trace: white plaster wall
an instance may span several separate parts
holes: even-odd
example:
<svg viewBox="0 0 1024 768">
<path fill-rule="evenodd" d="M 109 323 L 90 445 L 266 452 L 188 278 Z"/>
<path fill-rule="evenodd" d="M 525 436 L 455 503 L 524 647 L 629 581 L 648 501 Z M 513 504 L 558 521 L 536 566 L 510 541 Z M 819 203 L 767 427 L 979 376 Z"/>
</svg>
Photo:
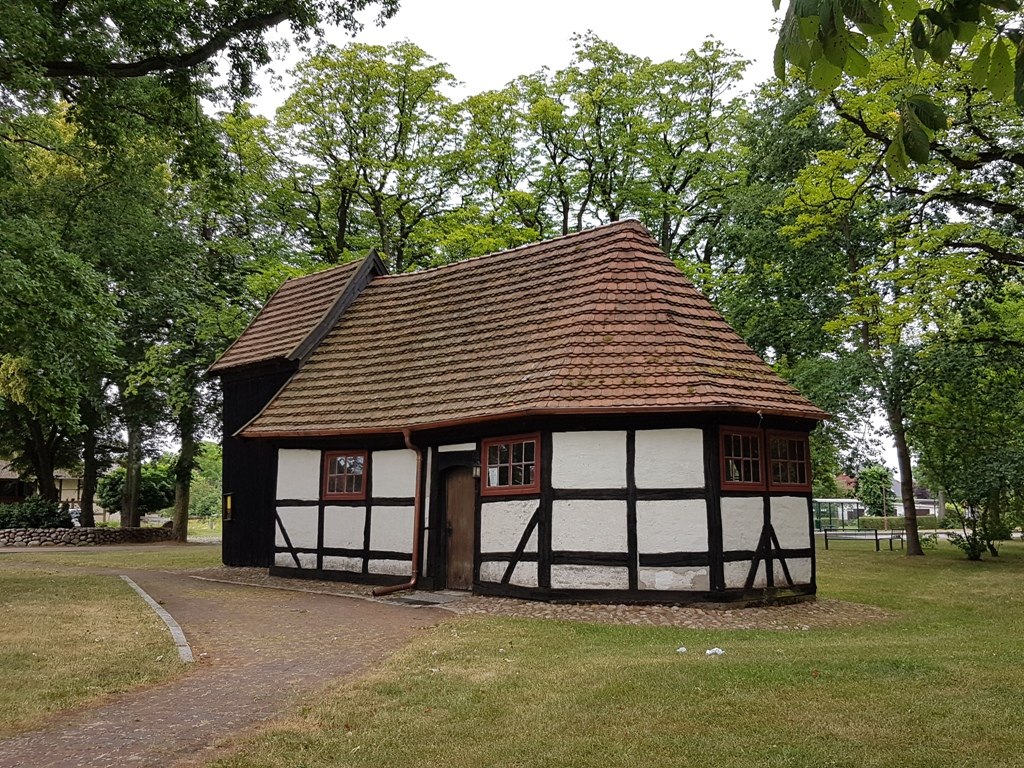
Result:
<svg viewBox="0 0 1024 768">
<path fill-rule="evenodd" d="M 552 485 L 556 488 L 626 488 L 626 431 L 595 431 L 591 432 L 574 432 L 552 433 Z"/>
<path fill-rule="evenodd" d="M 318 500 L 320 496 L 320 472 L 321 452 L 317 450 L 279 449 L 278 455 L 276 499 Z"/>
<path fill-rule="evenodd" d="M 637 430 L 636 435 L 636 456 L 635 477 L 637 488 L 701 488 L 705 486 L 704 465 L 703 431 L 699 429 L 664 429 L 660 430 Z"/>
<path fill-rule="evenodd" d="M 412 540 L 413 506 L 373 506 L 371 512 L 370 549 L 375 550 L 402 552 L 412 552 Z"/>
<path fill-rule="evenodd" d="M 751 567 L 752 561 L 740 561 L 738 562 L 728 562 L 724 564 L 724 568 L 725 584 L 726 588 L 744 588 L 746 583 L 747 576 Z M 765 565 L 763 561 L 758 567 L 753 586 L 755 588 L 762 588 L 767 585 Z"/>
<path fill-rule="evenodd" d="M 358 573 L 362 572 L 362 558 L 355 558 L 328 556 L 324 556 L 322 561 L 324 570 L 334 570 Z"/>
<path fill-rule="evenodd" d="M 637 521 L 637 539 L 638 551 L 642 553 L 677 552 L 704 552 L 708 550 L 707 509 L 705 500 L 667 500 L 647 501 L 641 500 L 636 503 Z"/>
<path fill-rule="evenodd" d="M 757 547 L 764 524 L 763 505 L 763 497 L 722 497 L 721 502 L 721 511 L 723 534 L 723 551 L 740 550 L 753 550 Z"/>
<path fill-rule="evenodd" d="M 807 499 L 798 497 L 783 496 L 771 498 L 771 520 L 781 548 L 786 549 L 803 549 L 812 546 L 810 522 Z"/>
<path fill-rule="evenodd" d="M 365 507 L 351 507 L 327 506 L 324 512 L 324 527 L 323 544 L 325 548 L 363 549 L 365 514 Z"/>
<path fill-rule="evenodd" d="M 810 584 L 812 579 L 812 560 L 809 558 L 789 558 L 786 563 L 795 586 L 796 585 Z M 780 563 L 774 560 L 774 581 L 776 586 L 789 586 L 787 582 Z"/>
<path fill-rule="evenodd" d="M 277 507 L 277 514 L 294 548 L 316 548 L 318 541 L 318 509 L 314 507 Z M 279 525 L 275 527 L 275 538 L 276 546 L 281 547 L 287 546 Z"/>
<path fill-rule="evenodd" d="M 411 576 L 411 563 L 407 561 L 387 560 L 374 560 L 372 559 L 368 561 L 368 571 L 373 574 L 404 576 Z"/>
<path fill-rule="evenodd" d="M 437 450 L 442 453 L 447 452 L 475 451 L 477 447 L 475 443 L 461 443 L 459 444 L 454 444 L 439 446 Z"/>
<path fill-rule="evenodd" d="M 579 565 L 551 565 L 551 585 L 553 589 L 608 589 L 625 590 L 629 588 L 628 568 L 622 567 L 596 566 Z"/>
<path fill-rule="evenodd" d="M 537 567 L 537 562 L 519 562 L 516 566 L 510 579 L 510 584 L 526 587 L 534 587 L 538 586 Z M 508 566 L 508 561 L 481 562 L 480 571 L 480 578 L 481 582 L 500 583 Z"/>
<path fill-rule="evenodd" d="M 480 552 L 504 552 L 515 551 L 523 534 L 539 503 L 535 498 L 522 500 L 495 502 L 484 502 L 481 507 Z M 524 551 L 537 552 L 537 529 L 535 528 Z"/>
<path fill-rule="evenodd" d="M 552 549 L 558 551 L 579 551 L 622 552 L 628 550 L 627 535 L 627 506 L 625 501 L 603 500 L 555 500 L 552 509 Z"/>
<path fill-rule="evenodd" d="M 709 568 L 703 567 L 679 567 L 639 568 L 638 573 L 638 587 L 643 590 L 679 590 L 706 591 L 710 590 L 709 573 Z"/>
<path fill-rule="evenodd" d="M 371 461 L 372 493 L 374 497 L 411 498 L 415 495 L 416 473 L 416 453 L 408 449 L 386 451 L 373 451 Z"/>
<path fill-rule="evenodd" d="M 275 553 L 275 565 L 279 567 L 292 568 L 297 568 L 295 560 L 290 553 L 280 553 Z M 298 556 L 301 568 L 308 569 L 316 569 L 316 555 L 309 553 L 299 553 Z"/>
</svg>

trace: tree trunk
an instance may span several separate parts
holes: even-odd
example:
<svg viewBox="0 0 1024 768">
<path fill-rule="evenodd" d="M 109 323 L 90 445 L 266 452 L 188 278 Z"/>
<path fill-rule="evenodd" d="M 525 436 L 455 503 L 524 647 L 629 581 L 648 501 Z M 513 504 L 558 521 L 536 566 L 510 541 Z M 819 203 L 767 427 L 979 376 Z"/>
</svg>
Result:
<svg viewBox="0 0 1024 768">
<path fill-rule="evenodd" d="M 173 522 L 174 540 L 183 543 L 187 541 L 188 514 L 190 497 L 191 477 L 195 462 L 196 448 L 194 411 L 187 405 L 179 417 L 179 429 L 181 441 L 181 448 L 174 468 L 175 482 L 175 501 Z"/>
<path fill-rule="evenodd" d="M 894 409 L 889 409 L 887 413 L 896 448 L 901 481 L 901 494 L 904 512 L 905 530 L 907 547 L 906 552 L 908 556 L 923 556 L 924 552 L 920 541 L 916 513 L 916 504 L 913 489 L 913 482 L 911 458 L 902 413 Z"/>
<path fill-rule="evenodd" d="M 86 417 L 87 425 L 83 438 L 83 475 L 79 502 L 81 511 L 80 522 L 83 527 L 95 527 L 94 500 L 98 477 L 98 463 L 96 455 L 96 429 L 90 414 Z"/>
<path fill-rule="evenodd" d="M 31 461 L 36 478 L 39 495 L 47 501 L 59 502 L 60 498 L 54 476 L 55 470 L 52 452 L 55 439 L 47 439 L 43 426 L 33 416 L 28 416 L 25 421 L 29 435 L 26 448 Z"/>
<path fill-rule="evenodd" d="M 134 424 L 129 419 L 128 430 L 128 437 L 125 461 L 125 479 L 122 494 L 120 527 L 140 527 L 140 518 L 138 508 L 138 499 L 141 480 L 141 431 L 138 425 Z"/>
</svg>

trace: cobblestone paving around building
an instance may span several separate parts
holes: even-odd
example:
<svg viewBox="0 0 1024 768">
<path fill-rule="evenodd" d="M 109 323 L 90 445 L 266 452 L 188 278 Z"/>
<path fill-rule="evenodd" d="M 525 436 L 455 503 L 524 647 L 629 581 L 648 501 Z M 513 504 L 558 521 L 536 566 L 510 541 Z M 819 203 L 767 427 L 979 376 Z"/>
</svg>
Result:
<svg viewBox="0 0 1024 768">
<path fill-rule="evenodd" d="M 121 570 L 108 573 L 126 573 L 179 621 L 198 660 L 181 679 L 114 697 L 97 706 L 61 714 L 49 727 L 0 741 L 0 768 L 95 768 L 111 766 L 169 767 L 181 762 L 195 763 L 220 740 L 271 717 L 332 680 L 359 673 L 389 655 L 419 631 L 452 616 L 434 608 L 415 608 L 309 593 L 299 593 L 196 580 L 180 574 L 157 571 Z"/>
<path fill-rule="evenodd" d="M 843 627 L 892 618 L 889 613 L 877 607 L 824 598 L 777 606 L 741 608 L 715 608 L 700 606 L 640 605 L 557 604 L 515 599 L 465 595 L 440 603 L 438 607 L 459 615 L 484 615 L 582 621 L 611 624 L 710 629 L 803 631 L 820 628 Z M 373 598 L 370 586 L 345 582 L 301 580 L 270 576 L 266 569 L 254 568 L 215 567 L 188 572 L 198 579 L 213 579 L 283 590 L 292 590 L 318 594 L 346 595 L 379 602 L 395 602 L 404 599 L 399 594 L 414 599 L 417 594 L 429 595 L 434 593 L 401 593 L 387 598 Z"/>
</svg>

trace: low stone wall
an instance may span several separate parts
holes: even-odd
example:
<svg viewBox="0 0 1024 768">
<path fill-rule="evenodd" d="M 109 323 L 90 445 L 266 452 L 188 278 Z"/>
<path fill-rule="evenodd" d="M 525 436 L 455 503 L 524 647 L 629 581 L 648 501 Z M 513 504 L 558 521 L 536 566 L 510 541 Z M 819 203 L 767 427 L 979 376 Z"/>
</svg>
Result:
<svg viewBox="0 0 1024 768">
<path fill-rule="evenodd" d="M 35 529 L 17 528 L 15 529 L 0 529 L 0 547 L 90 546 L 133 543 L 152 543 L 172 540 L 173 533 L 171 528 L 75 528 Z"/>
</svg>

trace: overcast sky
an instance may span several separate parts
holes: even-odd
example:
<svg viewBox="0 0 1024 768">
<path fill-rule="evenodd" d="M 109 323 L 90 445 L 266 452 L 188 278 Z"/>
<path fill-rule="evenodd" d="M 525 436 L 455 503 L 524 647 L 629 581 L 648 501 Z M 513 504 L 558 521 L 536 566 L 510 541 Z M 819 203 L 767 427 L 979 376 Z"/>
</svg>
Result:
<svg viewBox="0 0 1024 768">
<path fill-rule="evenodd" d="M 408 39 L 448 66 L 453 75 L 464 83 L 461 96 L 501 87 L 516 77 L 546 66 L 555 70 L 566 65 L 572 55 L 571 35 L 591 31 L 627 52 L 657 60 L 676 58 L 713 36 L 752 62 L 744 85 L 748 88 L 770 77 L 775 39 L 772 29 L 774 15 L 771 0 L 717 0 L 709 3 L 690 0 L 521 0 L 500 3 L 477 0 L 402 0 L 399 13 L 382 28 L 374 26 L 375 8 L 364 14 L 365 30 L 354 39 L 375 45 Z M 283 95 L 265 86 L 256 108 L 269 116 L 283 99 Z M 339 29 L 327 33 L 330 41 L 342 46 L 351 39 Z M 275 66 L 282 83 L 287 84 L 287 64 Z"/>
</svg>

